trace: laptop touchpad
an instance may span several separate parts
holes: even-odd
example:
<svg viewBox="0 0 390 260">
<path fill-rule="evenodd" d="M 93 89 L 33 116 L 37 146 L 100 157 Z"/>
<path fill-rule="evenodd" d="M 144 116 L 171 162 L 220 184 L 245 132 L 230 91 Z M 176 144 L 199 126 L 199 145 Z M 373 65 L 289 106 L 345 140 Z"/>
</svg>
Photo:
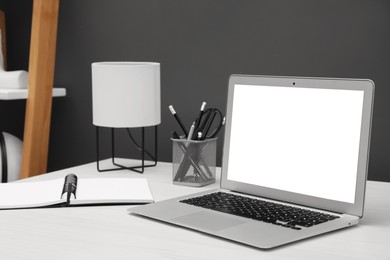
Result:
<svg viewBox="0 0 390 260">
<path fill-rule="evenodd" d="M 227 217 L 222 217 L 219 215 L 212 212 L 203 211 L 195 213 L 176 218 L 170 220 L 174 223 L 182 224 L 184 226 L 196 228 L 216 231 L 234 226 L 245 223 L 245 221 L 238 220 Z"/>
</svg>

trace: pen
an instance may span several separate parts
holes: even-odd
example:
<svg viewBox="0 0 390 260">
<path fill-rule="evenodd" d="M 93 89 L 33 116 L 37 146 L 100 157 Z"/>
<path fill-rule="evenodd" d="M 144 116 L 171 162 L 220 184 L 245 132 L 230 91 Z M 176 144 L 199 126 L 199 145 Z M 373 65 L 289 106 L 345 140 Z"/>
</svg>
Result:
<svg viewBox="0 0 390 260">
<path fill-rule="evenodd" d="M 203 133 L 204 138 L 202 139 L 205 139 L 211 126 L 216 115 L 216 112 L 215 114 L 213 109 L 212 111 L 212 116 L 209 117 L 207 122 L 204 128 Z"/>
<path fill-rule="evenodd" d="M 197 127 L 196 132 L 203 132 L 206 125 L 210 117 L 213 110 L 214 109 L 210 108 L 204 113 L 206 114 L 204 119 L 200 124 L 198 128 Z"/>
<path fill-rule="evenodd" d="M 202 119 L 203 113 L 204 115 L 204 110 L 207 103 L 205 102 L 203 102 L 201 106 L 199 115 L 196 126 L 194 127 L 198 128 L 200 123 Z"/>
<path fill-rule="evenodd" d="M 190 147 L 186 147 L 185 143 L 179 142 L 177 144 L 184 154 L 184 157 L 188 159 L 181 162 L 176 174 L 174 178 L 174 181 L 180 181 L 184 178 L 187 173 L 189 169 L 190 165 L 192 165 L 195 170 L 199 173 L 201 178 L 205 180 L 209 179 L 208 178 L 206 174 L 205 174 L 200 166 L 198 161 L 196 161 L 193 157 L 194 149 Z M 200 160 L 210 177 L 212 174 L 210 170 L 207 165 L 202 158 Z M 174 131 L 171 134 L 172 138 L 180 140 L 180 138 L 178 134 Z"/>
<path fill-rule="evenodd" d="M 177 114 L 172 105 L 170 105 L 169 108 L 171 112 L 175 118 L 176 120 L 179 124 L 181 128 L 185 135 L 185 137 L 188 137 L 188 133 L 185 127 Z"/>
<path fill-rule="evenodd" d="M 192 123 L 194 124 L 192 124 L 188 135 L 187 140 L 192 140 L 192 137 L 194 132 L 195 126 L 195 122 Z"/>
<path fill-rule="evenodd" d="M 179 135 L 178 135 L 176 131 L 172 131 L 174 132 L 171 132 L 171 135 L 173 139 L 181 140 L 179 139 L 181 139 Z"/>
<path fill-rule="evenodd" d="M 200 161 L 207 173 L 209 177 L 205 174 L 203 172 L 202 167 L 195 162 L 191 155 L 192 152 L 187 149 L 191 147 L 187 147 L 184 143 L 179 142 L 177 143 L 184 154 L 184 156 L 189 160 L 186 160 L 182 161 L 179 168 L 177 172 L 177 174 L 174 180 L 176 181 L 182 177 L 183 176 L 185 176 L 189 168 L 189 165 L 191 165 L 200 173 L 207 179 L 208 178 L 212 178 L 213 175 L 207 164 L 202 157 L 201 159 L 200 157 Z M 173 139 L 182 140 L 175 130 L 171 134 L 171 135 Z"/>
</svg>

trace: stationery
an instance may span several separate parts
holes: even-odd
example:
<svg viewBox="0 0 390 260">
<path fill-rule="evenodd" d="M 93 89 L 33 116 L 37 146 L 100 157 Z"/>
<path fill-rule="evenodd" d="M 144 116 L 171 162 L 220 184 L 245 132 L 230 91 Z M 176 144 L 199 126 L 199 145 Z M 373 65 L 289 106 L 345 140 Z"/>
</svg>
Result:
<svg viewBox="0 0 390 260">
<path fill-rule="evenodd" d="M 174 168 L 173 183 L 180 184 L 186 183 L 192 186 L 202 186 L 215 181 L 215 176 L 211 168 L 215 167 L 214 163 L 211 163 L 216 155 L 216 137 L 225 124 L 225 118 L 219 109 L 215 108 L 209 108 L 205 109 L 207 103 L 203 101 L 199 112 L 194 119 L 189 131 L 185 136 L 180 137 L 176 132 L 172 132 L 173 150 L 173 164 L 179 166 Z M 185 127 L 172 106 L 168 106 L 171 112 L 179 124 L 180 128 L 186 133 Z M 190 169 L 192 165 L 193 170 Z"/>
<path fill-rule="evenodd" d="M 207 103 L 205 102 L 203 102 L 201 106 L 200 111 L 198 117 L 196 121 L 196 128 L 198 128 L 201 121 L 202 117 L 204 113 L 205 107 Z"/>
<path fill-rule="evenodd" d="M 104 177 L 90 178 L 79 178 L 74 174 L 68 174 L 66 177 L 49 180 L 30 182 L 22 182 L 0 183 L 0 209 L 13 209 L 30 208 L 71 206 L 92 205 L 134 204 L 139 203 L 152 203 L 153 199 L 147 180 L 143 178 L 108 178 Z"/>
<path fill-rule="evenodd" d="M 175 118 L 185 135 L 186 138 L 188 136 L 188 132 L 181 120 L 179 116 L 177 114 L 172 105 L 170 105 L 169 108 L 172 114 Z"/>
<path fill-rule="evenodd" d="M 191 125 L 190 129 L 187 139 L 188 140 L 192 140 L 192 137 L 194 133 L 195 127 L 196 122 L 195 122 Z"/>
<path fill-rule="evenodd" d="M 188 140 L 203 140 L 208 139 L 215 138 L 225 124 L 226 118 L 222 114 L 220 110 L 216 108 L 212 108 L 204 109 L 207 103 L 203 102 L 201 106 L 199 114 L 197 115 L 190 128 L 189 133 L 175 110 L 172 105 L 168 106 L 170 111 L 175 118 L 178 123 L 184 134 L 184 138 Z M 216 128 L 208 134 L 213 124 Z M 214 119 L 218 118 L 218 120 Z"/>
</svg>

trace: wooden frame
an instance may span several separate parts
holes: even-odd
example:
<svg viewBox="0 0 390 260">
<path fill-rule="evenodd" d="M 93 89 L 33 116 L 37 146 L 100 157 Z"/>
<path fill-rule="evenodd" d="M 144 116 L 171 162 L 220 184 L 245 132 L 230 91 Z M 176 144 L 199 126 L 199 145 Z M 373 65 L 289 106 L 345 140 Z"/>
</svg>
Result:
<svg viewBox="0 0 390 260">
<path fill-rule="evenodd" d="M 6 30 L 5 15 L 3 11 L 1 9 L 0 12 L 0 21 L 1 39 L 1 44 L 2 48 L 1 49 L 3 56 L 3 67 L 5 71 L 7 68 L 7 59 L 6 54 L 7 56 L 6 47 Z"/>
<path fill-rule="evenodd" d="M 33 0 L 33 12 L 31 36 L 29 64 L 29 88 L 26 109 L 25 127 L 24 133 L 21 178 L 25 178 L 47 172 L 47 165 L 52 102 L 52 93 L 54 77 L 55 56 L 58 18 L 59 0 Z"/>
</svg>

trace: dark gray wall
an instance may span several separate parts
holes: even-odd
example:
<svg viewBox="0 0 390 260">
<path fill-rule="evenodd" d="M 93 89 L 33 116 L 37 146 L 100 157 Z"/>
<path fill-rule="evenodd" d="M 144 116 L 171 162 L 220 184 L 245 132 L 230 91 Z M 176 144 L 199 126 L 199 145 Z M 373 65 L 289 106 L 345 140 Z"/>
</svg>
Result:
<svg viewBox="0 0 390 260">
<path fill-rule="evenodd" d="M 92 125 L 91 96 L 91 63 L 97 61 L 155 61 L 161 63 L 162 113 L 162 123 L 159 129 L 159 159 L 165 161 L 171 161 L 170 131 L 179 129 L 168 110 L 168 105 L 173 104 L 187 125 L 191 123 L 202 101 L 207 101 L 209 105 L 219 107 L 224 111 L 228 76 L 233 73 L 254 74 L 371 78 L 376 82 L 376 91 L 369 174 L 369 179 L 390 181 L 390 162 L 389 158 L 390 136 L 390 91 L 388 81 L 390 62 L 390 2 L 386 0 L 235 0 L 179 0 L 82 0 L 60 1 L 55 81 L 57 86 L 67 88 L 67 97 L 54 99 L 49 162 L 49 170 L 55 170 L 95 160 L 95 130 Z M 26 67 L 29 32 L 25 28 L 31 18 L 31 1 L 11 0 L 0 3 L 8 9 L 7 16 L 10 52 L 9 57 L 12 67 Z M 23 116 L 18 112 L 12 118 L 1 112 L 1 127 L 20 133 L 19 122 Z M 2 111 L 11 111 L 16 105 L 21 112 L 24 104 L 13 105 L 9 102 L 5 105 L 1 101 Z M 136 158 L 136 150 L 126 151 L 122 143 L 121 154 Z M 121 136 L 124 144 L 127 137 Z"/>
</svg>

